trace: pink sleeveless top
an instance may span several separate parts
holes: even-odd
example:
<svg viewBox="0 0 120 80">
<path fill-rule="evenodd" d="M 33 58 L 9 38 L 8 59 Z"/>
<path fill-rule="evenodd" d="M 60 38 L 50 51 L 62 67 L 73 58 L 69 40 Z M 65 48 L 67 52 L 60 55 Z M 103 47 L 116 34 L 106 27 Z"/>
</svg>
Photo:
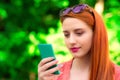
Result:
<svg viewBox="0 0 120 80">
<path fill-rule="evenodd" d="M 63 66 L 60 71 L 63 73 L 55 80 L 69 80 L 69 76 L 72 63 L 72 60 L 64 63 L 63 62 Z M 115 65 L 115 74 L 114 79 L 116 80 L 120 80 L 120 66 Z"/>
</svg>

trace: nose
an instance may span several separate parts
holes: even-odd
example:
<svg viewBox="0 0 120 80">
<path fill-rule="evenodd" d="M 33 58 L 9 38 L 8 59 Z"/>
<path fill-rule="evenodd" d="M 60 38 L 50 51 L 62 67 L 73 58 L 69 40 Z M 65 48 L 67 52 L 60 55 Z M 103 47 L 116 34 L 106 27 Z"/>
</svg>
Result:
<svg viewBox="0 0 120 80">
<path fill-rule="evenodd" d="M 75 44 L 76 43 L 76 39 L 74 35 L 71 34 L 69 38 L 69 43 L 71 44 Z"/>
</svg>

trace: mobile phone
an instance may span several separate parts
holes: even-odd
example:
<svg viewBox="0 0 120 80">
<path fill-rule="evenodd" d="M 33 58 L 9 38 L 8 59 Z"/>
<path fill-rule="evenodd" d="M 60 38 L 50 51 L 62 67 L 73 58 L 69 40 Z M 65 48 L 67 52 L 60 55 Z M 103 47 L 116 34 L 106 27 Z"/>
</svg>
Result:
<svg viewBox="0 0 120 80">
<path fill-rule="evenodd" d="M 55 60 L 57 58 L 55 57 L 53 49 L 52 44 L 38 44 L 38 46 L 41 56 L 42 59 L 50 57 L 54 57 Z M 59 69 L 58 71 L 56 71 L 52 74 L 60 74 L 60 73 Z M 57 64 L 54 65 L 49 68 L 47 69 L 49 69 L 53 68 L 57 66 Z"/>
</svg>

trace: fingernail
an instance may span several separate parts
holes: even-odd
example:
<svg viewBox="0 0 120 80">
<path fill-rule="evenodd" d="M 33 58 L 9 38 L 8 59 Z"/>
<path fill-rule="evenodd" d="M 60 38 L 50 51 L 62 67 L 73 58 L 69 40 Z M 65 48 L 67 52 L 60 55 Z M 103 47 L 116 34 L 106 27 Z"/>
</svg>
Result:
<svg viewBox="0 0 120 80">
<path fill-rule="evenodd" d="M 50 57 L 50 58 L 55 59 L 54 57 Z"/>
</svg>

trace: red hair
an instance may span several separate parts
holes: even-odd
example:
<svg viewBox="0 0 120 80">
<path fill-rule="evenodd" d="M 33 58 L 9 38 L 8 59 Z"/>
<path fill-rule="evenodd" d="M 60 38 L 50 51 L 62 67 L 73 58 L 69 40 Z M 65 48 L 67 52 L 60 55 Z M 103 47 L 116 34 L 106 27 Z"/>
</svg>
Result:
<svg viewBox="0 0 120 80">
<path fill-rule="evenodd" d="M 66 17 L 72 17 L 77 18 L 82 20 L 92 27 L 93 31 L 93 39 L 92 46 L 90 52 L 91 60 L 91 64 L 90 71 L 91 69 L 90 76 L 90 80 L 114 80 L 114 66 L 112 62 L 110 61 L 109 56 L 108 38 L 106 29 L 103 21 L 101 17 L 93 8 L 89 7 L 87 8 L 82 12 L 76 14 L 75 15 L 72 11 L 65 15 L 61 16 L 60 17 L 61 22 L 63 22 Z M 91 12 L 92 10 L 92 14 Z"/>
</svg>

